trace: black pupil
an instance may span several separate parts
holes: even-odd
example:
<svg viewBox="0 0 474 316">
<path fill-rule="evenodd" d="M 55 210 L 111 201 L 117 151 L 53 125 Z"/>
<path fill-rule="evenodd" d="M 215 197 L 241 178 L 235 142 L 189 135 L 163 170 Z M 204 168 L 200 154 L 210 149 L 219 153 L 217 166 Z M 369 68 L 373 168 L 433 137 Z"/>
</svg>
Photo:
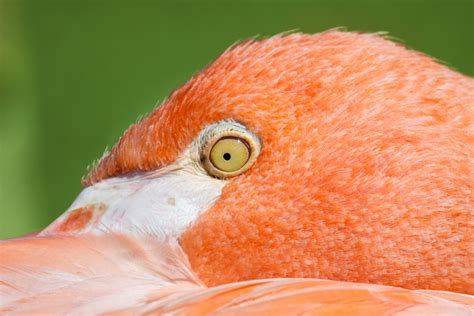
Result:
<svg viewBox="0 0 474 316">
<path fill-rule="evenodd" d="M 228 161 L 229 160 L 231 159 L 231 154 L 229 153 L 225 153 L 223 156 L 224 160 Z"/>
</svg>

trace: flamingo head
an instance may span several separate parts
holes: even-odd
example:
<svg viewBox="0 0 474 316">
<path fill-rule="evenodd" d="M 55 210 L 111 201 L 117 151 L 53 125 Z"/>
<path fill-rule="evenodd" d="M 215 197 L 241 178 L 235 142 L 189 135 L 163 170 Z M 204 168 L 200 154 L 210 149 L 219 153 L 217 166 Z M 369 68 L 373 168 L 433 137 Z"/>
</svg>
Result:
<svg viewBox="0 0 474 316">
<path fill-rule="evenodd" d="M 292 34 L 234 45 L 175 92 L 146 118 L 131 126 L 113 148 L 84 179 L 84 189 L 68 211 L 46 229 L 43 234 L 119 231 L 163 238 L 178 239 L 199 277 L 209 285 L 241 280 L 272 277 L 311 277 L 395 285 L 410 288 L 426 288 L 473 292 L 468 258 L 473 254 L 472 220 L 473 204 L 473 81 L 422 55 L 376 35 L 330 31 L 314 35 Z"/>
</svg>

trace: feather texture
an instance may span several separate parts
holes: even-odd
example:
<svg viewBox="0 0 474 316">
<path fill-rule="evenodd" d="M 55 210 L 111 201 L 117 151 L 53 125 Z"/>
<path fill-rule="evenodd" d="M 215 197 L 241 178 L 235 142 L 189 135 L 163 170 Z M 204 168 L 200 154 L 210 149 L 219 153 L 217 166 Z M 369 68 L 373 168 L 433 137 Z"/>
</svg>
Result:
<svg viewBox="0 0 474 316">
<path fill-rule="evenodd" d="M 160 108 L 132 126 L 83 181 L 87 187 L 65 215 L 39 235 L 0 242 L 0 314 L 121 314 L 210 314 L 243 315 L 251 314 L 376 315 L 474 315 L 474 296 L 434 290 L 445 290 L 473 294 L 474 223 L 474 80 L 455 72 L 428 57 L 374 35 L 331 31 L 313 35 L 295 34 L 242 43 L 230 49 L 165 100 Z M 239 122 L 259 138 L 263 146 L 257 162 L 244 174 L 221 183 L 199 168 L 202 157 L 192 144 L 209 125 L 228 120 Z M 114 223 L 94 232 L 102 236 L 90 235 L 97 223 Z M 123 179 L 123 190 L 116 191 Z M 162 173 L 167 167 L 174 172 Z"/>
<path fill-rule="evenodd" d="M 274 279 L 239 282 L 208 288 L 202 284 L 190 269 L 187 259 L 177 242 L 171 241 L 157 241 L 150 238 L 118 235 L 92 236 L 80 235 L 76 236 L 54 236 L 9 240 L 0 243 L 0 294 L 2 298 L 0 312 L 6 315 L 27 315 L 40 314 L 55 315 L 67 313 L 73 315 L 96 314 L 168 314 L 191 315 L 220 314 L 232 315 L 263 314 L 282 315 L 290 313 L 296 314 L 329 315 L 344 313 L 354 315 L 420 315 L 437 315 L 442 314 L 473 315 L 474 300 L 471 296 L 437 291 L 413 291 L 392 287 L 315 279 Z"/>
<path fill-rule="evenodd" d="M 128 308 L 142 306 L 148 301 L 152 292 L 154 300 L 202 288 L 201 284 L 190 270 L 186 258 L 176 242 L 154 242 L 145 238 L 139 240 L 124 236 L 110 235 L 104 237 L 82 235 L 78 237 L 66 236 L 27 238 L 0 242 L 0 295 L 2 299 L 2 312 L 16 312 L 20 314 L 33 314 L 38 313 L 59 314 L 67 312 L 81 315 L 102 312 L 112 312 Z"/>
</svg>

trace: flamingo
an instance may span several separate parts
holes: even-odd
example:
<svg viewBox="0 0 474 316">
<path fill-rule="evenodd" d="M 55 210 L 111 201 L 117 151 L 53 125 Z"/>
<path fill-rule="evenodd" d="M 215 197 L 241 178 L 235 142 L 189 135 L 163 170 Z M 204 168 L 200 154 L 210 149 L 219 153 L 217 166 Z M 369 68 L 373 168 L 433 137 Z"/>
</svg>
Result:
<svg viewBox="0 0 474 316">
<path fill-rule="evenodd" d="M 67 211 L 40 233 L 0 242 L 0 312 L 5 315 L 68 314 L 79 315 L 102 314 L 112 315 L 167 314 L 281 315 L 294 314 L 331 315 L 474 315 L 474 80 L 452 70 L 428 57 L 378 35 L 333 30 L 313 35 L 294 33 L 235 44 L 176 91 L 147 117 L 132 125 L 82 180 L 84 188 Z"/>
</svg>

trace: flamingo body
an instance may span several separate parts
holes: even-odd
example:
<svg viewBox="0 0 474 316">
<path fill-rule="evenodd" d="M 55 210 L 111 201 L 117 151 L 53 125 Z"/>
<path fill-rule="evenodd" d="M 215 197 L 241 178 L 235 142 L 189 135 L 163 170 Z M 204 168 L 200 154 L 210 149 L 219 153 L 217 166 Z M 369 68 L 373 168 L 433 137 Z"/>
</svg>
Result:
<svg viewBox="0 0 474 316">
<path fill-rule="evenodd" d="M 0 253 L 4 254 L 0 266 L 2 280 L 1 293 L 2 301 L 1 314 L 34 315 L 42 314 L 55 315 L 63 314 L 82 315 L 86 314 L 129 315 L 144 314 L 209 315 L 286 315 L 290 314 L 329 315 L 472 315 L 474 311 L 474 300 L 472 296 L 448 292 L 432 291 L 412 291 L 399 288 L 369 284 L 354 283 L 317 279 L 275 279 L 253 280 L 233 283 L 207 288 L 192 271 L 184 253 L 176 242 L 158 242 L 152 239 L 117 235 L 91 236 L 56 236 L 19 239 L 14 242 L 1 242 Z"/>
<path fill-rule="evenodd" d="M 344 314 L 472 314 L 474 287 L 474 81 L 429 58 L 376 35 L 330 31 L 316 35 L 292 34 L 239 44 L 229 49 L 175 92 L 147 117 L 132 126 L 83 181 L 84 189 L 67 211 L 37 236 L 1 242 L 0 272 L 1 311 L 13 313 L 81 313 L 270 314 L 304 313 L 323 315 Z M 234 170 L 224 160 L 231 157 L 211 155 L 218 144 L 245 158 Z M 220 170 L 218 162 L 220 158 L 226 167 Z"/>
</svg>

